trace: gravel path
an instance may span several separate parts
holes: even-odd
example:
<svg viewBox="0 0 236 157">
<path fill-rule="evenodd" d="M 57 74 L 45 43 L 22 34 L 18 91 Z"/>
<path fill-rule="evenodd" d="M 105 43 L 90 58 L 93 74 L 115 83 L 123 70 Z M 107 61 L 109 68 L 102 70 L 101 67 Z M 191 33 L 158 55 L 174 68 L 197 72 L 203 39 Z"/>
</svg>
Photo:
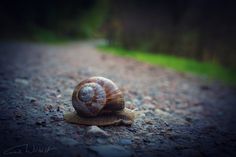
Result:
<svg viewBox="0 0 236 157">
<path fill-rule="evenodd" d="M 96 50 L 94 42 L 88 41 L 57 46 L 29 43 L 4 43 L 0 44 L 0 125 L 0 156 L 76 156 L 80 157 L 89 156 L 93 157 L 102 156 L 106 157 L 119 156 L 189 156 L 236 156 L 236 122 L 235 118 L 236 108 L 236 89 L 232 87 L 221 85 L 217 82 L 209 83 L 206 79 L 177 72 L 167 69 L 138 62 L 131 59 L 123 58 L 101 53 Z M 71 95 L 75 86 L 83 79 L 96 75 L 107 77 L 115 82 L 125 94 L 126 106 L 132 109 L 136 109 L 139 114 L 132 126 L 116 126 L 100 127 L 101 131 L 94 134 L 91 127 L 65 123 L 63 119 L 63 113 L 73 111 L 71 103 Z"/>
</svg>

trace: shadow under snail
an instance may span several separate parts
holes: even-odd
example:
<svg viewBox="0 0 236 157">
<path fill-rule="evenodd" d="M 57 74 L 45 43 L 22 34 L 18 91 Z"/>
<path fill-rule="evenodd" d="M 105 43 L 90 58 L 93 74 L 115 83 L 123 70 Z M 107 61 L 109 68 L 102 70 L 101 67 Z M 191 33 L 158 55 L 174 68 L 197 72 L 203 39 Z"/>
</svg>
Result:
<svg viewBox="0 0 236 157">
<path fill-rule="evenodd" d="M 79 83 L 75 88 L 72 95 L 72 104 L 75 110 L 75 112 L 64 114 L 64 118 L 67 122 L 72 123 L 87 125 L 96 125 L 100 126 L 111 125 L 130 125 L 134 122 L 135 115 L 133 111 L 125 107 L 124 95 L 114 82 L 108 79 L 103 77 L 92 77 L 87 79 L 86 79 Z"/>
</svg>

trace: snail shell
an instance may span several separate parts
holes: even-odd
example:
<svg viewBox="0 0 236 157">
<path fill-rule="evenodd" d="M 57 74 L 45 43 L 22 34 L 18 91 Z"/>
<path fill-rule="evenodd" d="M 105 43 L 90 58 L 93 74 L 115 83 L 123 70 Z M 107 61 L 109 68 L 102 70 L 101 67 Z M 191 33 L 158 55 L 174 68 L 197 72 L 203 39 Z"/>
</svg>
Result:
<svg viewBox="0 0 236 157">
<path fill-rule="evenodd" d="M 111 125 L 117 125 L 122 124 L 127 125 L 131 125 L 136 115 L 130 110 L 125 107 L 124 95 L 118 87 L 110 80 L 106 78 L 102 77 L 91 77 L 81 82 L 76 86 L 72 95 L 72 104 L 76 112 L 64 114 L 64 118 L 67 122 L 88 125 L 96 125 L 100 126 Z"/>
<path fill-rule="evenodd" d="M 124 101 L 124 97 L 122 93 L 116 85 L 110 80 L 103 77 L 92 77 L 83 81 L 76 86 L 72 96 L 72 102 L 73 106 L 78 114 L 81 116 L 88 117 L 93 117 L 103 113 L 120 111 L 124 109 L 125 105 Z"/>
</svg>

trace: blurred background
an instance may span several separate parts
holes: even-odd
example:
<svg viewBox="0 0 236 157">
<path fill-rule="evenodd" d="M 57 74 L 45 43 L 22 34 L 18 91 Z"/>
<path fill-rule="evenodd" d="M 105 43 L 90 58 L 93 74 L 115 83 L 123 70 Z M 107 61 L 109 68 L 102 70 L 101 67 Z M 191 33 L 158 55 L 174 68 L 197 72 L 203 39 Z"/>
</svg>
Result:
<svg viewBox="0 0 236 157">
<path fill-rule="evenodd" d="M 1 26 L 0 30 L 1 36 L 1 41 L 17 40 L 56 43 L 78 40 L 99 39 L 105 39 L 106 44 L 100 47 L 101 49 L 124 56 L 133 57 L 139 60 L 154 64 L 158 64 L 171 67 L 177 70 L 184 71 L 189 71 L 195 73 L 201 73 L 232 82 L 235 80 L 236 58 L 235 30 L 236 26 L 236 16 L 235 7 L 233 1 L 217 0 L 124 0 L 114 1 L 104 0 L 89 0 L 65 1 L 51 0 L 47 1 L 39 0 L 32 1 L 28 0 L 20 1 L 1 1 L 0 10 Z"/>
</svg>

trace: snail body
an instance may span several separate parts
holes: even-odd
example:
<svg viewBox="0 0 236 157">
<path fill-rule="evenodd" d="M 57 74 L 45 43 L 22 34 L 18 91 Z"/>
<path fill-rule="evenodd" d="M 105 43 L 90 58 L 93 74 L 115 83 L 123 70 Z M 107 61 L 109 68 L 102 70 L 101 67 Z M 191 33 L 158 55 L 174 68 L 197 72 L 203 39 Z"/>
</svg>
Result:
<svg viewBox="0 0 236 157">
<path fill-rule="evenodd" d="M 124 95 L 114 82 L 106 78 L 102 77 L 93 77 L 86 79 L 79 83 L 75 88 L 72 95 L 72 104 L 75 110 L 75 112 L 71 114 L 70 113 L 65 115 L 65 118 L 68 122 L 88 125 L 100 125 L 123 124 L 132 124 L 134 117 L 134 113 L 130 110 L 125 107 Z"/>
</svg>

